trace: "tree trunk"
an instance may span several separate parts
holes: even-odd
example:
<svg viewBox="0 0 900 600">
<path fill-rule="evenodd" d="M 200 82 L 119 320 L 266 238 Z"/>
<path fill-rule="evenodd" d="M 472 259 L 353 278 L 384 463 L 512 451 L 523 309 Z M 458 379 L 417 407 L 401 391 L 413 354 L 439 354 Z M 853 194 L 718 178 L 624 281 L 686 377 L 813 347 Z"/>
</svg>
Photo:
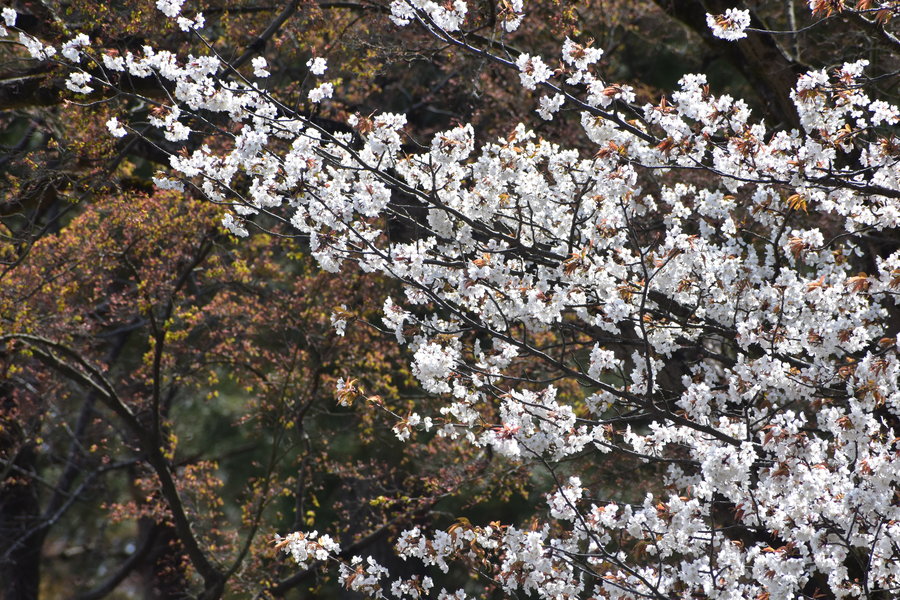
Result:
<svg viewBox="0 0 900 600">
<path fill-rule="evenodd" d="M 34 529 L 41 525 L 38 495 L 34 480 L 30 475 L 35 471 L 37 454 L 34 443 L 29 439 L 11 386 L 0 386 L 0 472 L 0 564 L 0 599 L 5 600 L 34 600 L 38 599 L 41 552 L 44 534 Z"/>
</svg>

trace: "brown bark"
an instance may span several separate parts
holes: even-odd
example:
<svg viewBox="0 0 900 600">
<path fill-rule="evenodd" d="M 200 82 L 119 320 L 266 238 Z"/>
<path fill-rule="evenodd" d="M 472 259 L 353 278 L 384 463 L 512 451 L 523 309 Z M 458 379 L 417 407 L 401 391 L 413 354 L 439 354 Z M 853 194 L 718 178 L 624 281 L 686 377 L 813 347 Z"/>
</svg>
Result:
<svg viewBox="0 0 900 600">
<path fill-rule="evenodd" d="M 35 535 L 34 529 L 40 525 L 41 518 L 35 481 L 27 474 L 33 473 L 36 467 L 37 453 L 33 442 L 29 441 L 26 429 L 21 421 L 11 386 L 1 386 L 0 391 L 0 600 L 34 600 L 38 598 L 41 555 L 43 535 Z"/>
</svg>

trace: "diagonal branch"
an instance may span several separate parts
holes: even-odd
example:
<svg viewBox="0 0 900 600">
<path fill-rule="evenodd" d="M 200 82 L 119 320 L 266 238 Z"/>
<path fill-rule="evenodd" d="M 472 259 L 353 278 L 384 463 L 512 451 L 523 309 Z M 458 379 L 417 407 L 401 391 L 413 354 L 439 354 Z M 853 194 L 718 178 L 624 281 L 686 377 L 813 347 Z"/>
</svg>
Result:
<svg viewBox="0 0 900 600">
<path fill-rule="evenodd" d="M 254 56 L 263 51 L 268 42 L 280 29 L 284 24 L 297 10 L 299 6 L 299 0 L 291 0 L 285 4 L 283 9 L 256 38 L 238 58 L 231 62 L 223 75 L 223 78 L 233 73 L 242 66 Z"/>
<path fill-rule="evenodd" d="M 161 449 L 143 423 L 118 395 L 115 389 L 98 368 L 92 365 L 76 352 L 64 344 L 39 336 L 21 333 L 0 335 L 0 343 L 19 342 L 28 346 L 33 355 L 46 365 L 76 383 L 96 392 L 105 405 L 120 418 L 138 439 L 141 447 L 158 478 L 163 496 L 171 512 L 176 531 L 192 564 L 204 581 L 205 591 L 202 597 L 208 599 L 220 597 L 224 589 L 225 576 L 207 557 L 194 534 L 167 460 Z"/>
</svg>

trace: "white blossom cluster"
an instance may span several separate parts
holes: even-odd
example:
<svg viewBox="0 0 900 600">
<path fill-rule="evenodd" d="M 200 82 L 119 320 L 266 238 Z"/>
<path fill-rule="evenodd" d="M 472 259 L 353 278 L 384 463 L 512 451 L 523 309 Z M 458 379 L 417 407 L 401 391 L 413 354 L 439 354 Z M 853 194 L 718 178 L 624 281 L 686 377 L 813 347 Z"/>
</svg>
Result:
<svg viewBox="0 0 900 600">
<path fill-rule="evenodd" d="M 900 147 L 893 141 L 900 119 L 898 107 L 867 95 L 863 61 L 801 76 L 792 95 L 802 128 L 770 131 L 740 99 L 712 94 L 704 75 L 686 75 L 669 100 L 620 113 L 636 99 L 630 87 L 606 81 L 598 73 L 602 51 L 566 41 L 561 52 L 564 69 L 552 71 L 540 57 L 521 54 L 509 65 L 525 89 L 550 88 L 538 112 L 549 119 L 565 105 L 580 109 L 582 129 L 595 148 L 589 155 L 552 143 L 519 124 L 504 137 L 478 147 L 471 124 L 440 133 L 418 154 L 403 147 L 405 116 L 390 114 L 351 118 L 356 135 L 329 132 L 278 104 L 263 87 L 219 78 L 220 60 L 153 50 L 99 58 L 105 69 L 171 82 L 172 104 L 155 109 L 149 123 L 173 143 L 193 137 L 200 110 L 239 124 L 223 152 L 205 145 L 171 158 L 171 172 L 153 180 L 162 188 L 180 185 L 234 208 L 222 224 L 242 237 L 256 214 L 279 215 L 305 236 L 322 269 L 335 272 L 348 262 L 404 283 L 404 295 L 384 302 L 384 326 L 412 351 L 412 372 L 424 390 L 445 400 L 438 415 L 405 417 L 394 430 L 404 440 L 420 427 L 494 451 L 506 460 L 558 464 L 599 450 L 668 464 L 662 491 L 636 504 L 612 503 L 572 475 L 547 497 L 547 522 L 534 527 L 461 525 L 427 535 L 415 527 L 401 534 L 397 552 L 446 572 L 454 561 L 485 564 L 504 591 L 543 598 L 795 598 L 808 586 L 826 586 L 836 598 L 861 598 L 876 590 L 892 595 L 900 586 L 900 381 L 897 340 L 885 334 L 900 291 L 900 250 L 873 258 L 867 273 L 860 270 L 861 235 L 900 229 Z M 339 567 L 344 586 L 373 596 L 463 598 L 464 593 L 437 589 L 429 578 L 393 581 L 376 561 L 357 557 Z M 400 25 L 416 19 L 449 32 L 461 28 L 467 5 L 394 0 L 390 15 Z M 340 553 L 330 537 L 293 533 L 278 542 L 302 567 Z M 521 385 L 521 370 L 534 363 L 580 382 L 588 391 L 579 403 L 552 385 Z M 76 38 L 61 52 L 72 64 L 71 90 L 113 85 L 101 76 L 87 77 L 76 65 L 90 40 Z M 747 11 L 732 9 L 709 22 L 718 37 L 739 39 L 750 22 Z M 393 241 L 385 228 L 387 215 L 416 221 L 420 236 Z M 25 35 L 19 41 L 36 59 L 48 59 L 56 51 Z M 425 206 L 419 217 L 394 204 L 400 192 Z M 314 104 L 333 95 L 333 85 L 324 81 L 308 94 Z M 126 116 L 106 123 L 116 138 L 129 132 Z M 543 345 L 541 335 L 571 335 L 572 343 Z M 674 175 L 657 186 L 647 186 L 646 171 Z M 160 9 L 175 18 L 182 2 L 159 1 Z M 704 172 L 705 179 L 677 180 L 681 170 Z M 585 91 L 578 97 L 555 85 L 562 80 Z M 314 75 L 324 74 L 325 64 L 314 58 L 307 66 Z M 269 74 L 264 59 L 251 64 L 258 78 Z M 340 390 L 348 399 L 352 383 L 342 380 Z M 858 166 L 847 166 L 851 151 L 858 154 Z"/>
<path fill-rule="evenodd" d="M 317 531 L 307 532 L 293 532 L 284 537 L 276 536 L 276 547 L 291 555 L 301 568 L 307 568 L 312 561 L 323 561 L 340 552 L 340 546 L 328 535 L 319 536 Z"/>
<path fill-rule="evenodd" d="M 361 593 L 373 598 L 391 598 L 416 600 L 429 596 L 434 584 L 430 577 L 413 576 L 407 579 L 401 578 L 389 581 L 389 571 L 371 557 L 354 556 L 346 561 L 342 559 L 340 546 L 328 535 L 319 535 L 317 531 L 309 532 L 293 532 L 284 537 L 275 535 L 275 547 L 290 555 L 301 569 L 309 569 L 313 561 L 337 561 L 339 565 L 339 582 L 348 590 Z M 447 591 L 440 591 L 446 597 Z"/>
<path fill-rule="evenodd" d="M 751 20 L 749 11 L 745 9 L 728 8 L 723 15 L 714 15 L 707 13 L 706 16 L 707 24 L 710 28 L 716 37 L 729 41 L 733 41 L 747 37 L 745 31 L 750 24 Z"/>
<path fill-rule="evenodd" d="M 445 35 L 459 31 L 463 25 L 469 8 L 465 0 L 453 0 L 448 2 L 440 3 L 430 0 L 393 0 L 390 5 L 390 18 L 397 26 L 405 26 L 416 21 L 435 31 Z M 505 32 L 513 32 L 517 30 L 525 16 L 523 0 L 505 0 L 499 7 L 497 18 Z"/>
<path fill-rule="evenodd" d="M 439 3 L 432 0 L 392 0 L 390 7 L 390 18 L 396 24 L 401 26 L 406 25 L 414 20 L 418 20 L 426 24 L 447 32 L 454 32 L 459 30 L 462 25 L 468 10 L 468 4 L 463 0 L 456 0 L 446 3 Z"/>
</svg>

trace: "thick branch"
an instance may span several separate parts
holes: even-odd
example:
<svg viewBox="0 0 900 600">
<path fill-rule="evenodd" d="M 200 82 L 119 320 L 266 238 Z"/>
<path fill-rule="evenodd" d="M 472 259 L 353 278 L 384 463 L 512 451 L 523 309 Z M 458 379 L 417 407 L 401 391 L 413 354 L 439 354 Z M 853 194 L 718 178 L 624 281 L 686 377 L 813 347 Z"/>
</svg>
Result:
<svg viewBox="0 0 900 600">
<path fill-rule="evenodd" d="M 25 343 L 39 360 L 76 383 L 96 392 L 105 405 L 123 420 L 139 441 L 148 461 L 157 475 L 163 496 L 171 513 L 175 528 L 181 542 L 194 567 L 204 580 L 205 588 L 204 598 L 218 598 L 223 593 L 225 577 L 207 558 L 194 534 L 169 466 L 161 448 L 156 444 L 145 426 L 123 401 L 99 370 L 91 365 L 76 352 L 63 344 L 38 336 L 27 334 L 8 334 L 0 336 L 0 342 L 15 341 Z M 59 356 L 66 356 L 73 364 Z"/>
<path fill-rule="evenodd" d="M 102 582 L 92 589 L 82 594 L 75 596 L 73 600 L 98 600 L 108 595 L 144 560 L 152 546 L 158 530 L 152 527 L 147 529 L 136 550 L 121 564 L 119 568 Z"/>
</svg>

